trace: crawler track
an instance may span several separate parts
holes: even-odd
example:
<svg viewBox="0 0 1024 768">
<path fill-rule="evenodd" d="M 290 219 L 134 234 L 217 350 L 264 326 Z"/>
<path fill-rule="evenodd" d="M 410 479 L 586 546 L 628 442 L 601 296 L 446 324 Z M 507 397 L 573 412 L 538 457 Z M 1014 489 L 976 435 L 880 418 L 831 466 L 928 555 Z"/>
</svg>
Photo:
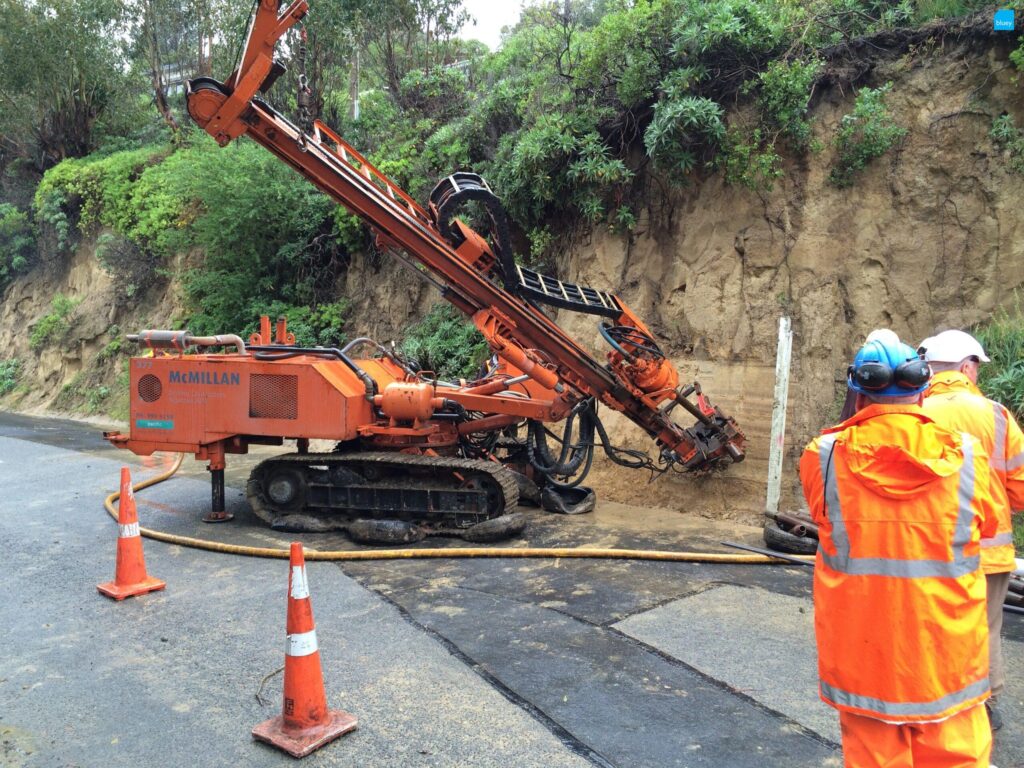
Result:
<svg viewBox="0 0 1024 768">
<path fill-rule="evenodd" d="M 514 475 L 499 464 L 478 460 L 390 453 L 352 453 L 348 454 L 291 454 L 269 459 L 254 468 L 247 486 L 247 495 L 255 515 L 276 529 L 309 532 L 346 530 L 355 540 L 378 543 L 408 543 L 433 535 L 459 536 L 471 541 L 492 541 L 515 535 L 525 529 L 526 517 L 517 511 L 518 489 Z"/>
</svg>

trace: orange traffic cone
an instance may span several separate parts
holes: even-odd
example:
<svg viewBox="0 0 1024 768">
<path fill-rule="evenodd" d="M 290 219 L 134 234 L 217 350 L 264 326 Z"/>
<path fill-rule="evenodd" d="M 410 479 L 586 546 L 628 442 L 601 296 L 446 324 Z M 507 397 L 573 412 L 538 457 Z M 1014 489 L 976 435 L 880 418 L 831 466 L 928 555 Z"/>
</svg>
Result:
<svg viewBox="0 0 1024 768">
<path fill-rule="evenodd" d="M 304 757 L 327 743 L 356 728 L 359 720 L 345 711 L 328 710 L 309 591 L 302 545 L 296 542 L 291 544 L 288 606 L 287 611 L 283 706 L 282 714 L 258 725 L 252 731 L 253 737 L 273 745 L 298 758 Z"/>
<path fill-rule="evenodd" d="M 144 561 L 144 556 L 130 474 L 128 467 L 121 467 L 121 487 L 119 501 L 119 535 L 117 546 L 115 581 L 100 584 L 96 587 L 100 593 L 120 601 L 128 597 L 164 589 L 166 585 L 164 581 L 148 576 Z"/>
</svg>

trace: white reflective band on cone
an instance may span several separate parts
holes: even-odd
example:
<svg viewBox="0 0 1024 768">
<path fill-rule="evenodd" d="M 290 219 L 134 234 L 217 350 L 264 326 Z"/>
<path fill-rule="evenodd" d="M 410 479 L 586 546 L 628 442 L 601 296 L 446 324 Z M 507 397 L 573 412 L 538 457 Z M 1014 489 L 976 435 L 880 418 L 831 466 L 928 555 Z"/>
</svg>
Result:
<svg viewBox="0 0 1024 768">
<path fill-rule="evenodd" d="M 315 629 L 308 632 L 287 635 L 286 640 L 286 655 L 294 657 L 301 657 L 310 655 L 318 651 L 318 644 Z"/>
<path fill-rule="evenodd" d="M 291 570 L 291 583 L 290 596 L 294 599 L 305 599 L 310 597 L 309 592 L 307 575 L 305 566 L 293 566 Z"/>
<path fill-rule="evenodd" d="M 140 527 L 138 522 L 125 525 L 119 525 L 119 534 L 120 538 L 138 537 L 140 534 Z"/>
</svg>

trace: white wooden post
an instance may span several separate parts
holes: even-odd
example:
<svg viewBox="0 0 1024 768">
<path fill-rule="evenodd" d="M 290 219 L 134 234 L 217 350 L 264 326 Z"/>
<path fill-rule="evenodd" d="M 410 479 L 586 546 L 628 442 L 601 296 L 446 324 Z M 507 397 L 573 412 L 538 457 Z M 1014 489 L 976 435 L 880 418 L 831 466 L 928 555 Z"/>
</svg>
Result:
<svg viewBox="0 0 1024 768">
<path fill-rule="evenodd" d="M 779 510 L 784 452 L 786 417 L 792 350 L 792 331 L 790 318 L 783 316 L 779 322 L 779 332 L 775 378 L 774 400 L 771 423 L 771 438 L 769 454 L 766 511 L 776 514 Z"/>
</svg>

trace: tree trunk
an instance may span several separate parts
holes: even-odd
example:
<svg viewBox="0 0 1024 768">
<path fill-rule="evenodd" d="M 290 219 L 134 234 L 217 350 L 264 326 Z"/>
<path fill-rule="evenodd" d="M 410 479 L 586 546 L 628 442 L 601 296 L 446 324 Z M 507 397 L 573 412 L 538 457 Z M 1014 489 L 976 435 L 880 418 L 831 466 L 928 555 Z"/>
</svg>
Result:
<svg viewBox="0 0 1024 768">
<path fill-rule="evenodd" d="M 180 127 L 168 103 L 163 78 L 163 63 L 160 55 L 155 15 L 152 2 L 146 2 L 146 35 L 148 55 L 151 71 L 151 79 L 155 104 L 162 118 L 176 137 L 179 132 Z"/>
<path fill-rule="evenodd" d="M 400 79 L 398 75 L 398 67 L 392 34 L 390 29 L 386 29 L 384 41 L 385 69 L 389 87 L 393 97 L 399 104 L 401 99 L 400 92 Z"/>
<path fill-rule="evenodd" d="M 350 72 L 349 94 L 350 96 L 350 111 L 349 115 L 351 120 L 358 120 L 360 116 L 359 100 L 360 80 L 360 69 L 359 50 L 357 46 L 354 50 L 354 56 Z"/>
</svg>

